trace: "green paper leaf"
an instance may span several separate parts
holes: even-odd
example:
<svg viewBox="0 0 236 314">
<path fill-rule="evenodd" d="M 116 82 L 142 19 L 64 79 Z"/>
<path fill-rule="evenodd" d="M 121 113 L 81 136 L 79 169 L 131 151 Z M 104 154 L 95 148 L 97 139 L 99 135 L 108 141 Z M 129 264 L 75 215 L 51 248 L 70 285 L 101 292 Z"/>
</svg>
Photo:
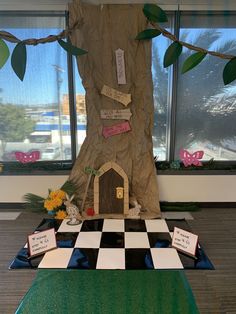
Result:
<svg viewBox="0 0 236 314">
<path fill-rule="evenodd" d="M 236 79 L 236 57 L 233 57 L 225 66 L 223 72 L 223 80 L 225 85 L 229 84 Z"/>
<path fill-rule="evenodd" d="M 88 52 L 84 50 L 77 47 L 73 45 L 69 42 L 66 42 L 60 39 L 59 38 L 58 42 L 62 48 L 68 52 L 69 53 L 76 56 L 82 55 L 87 53 Z"/>
<path fill-rule="evenodd" d="M 11 65 L 15 73 L 19 78 L 22 82 L 23 81 L 25 73 L 26 68 L 27 56 L 26 46 L 25 43 L 21 42 L 19 42 L 15 47 L 12 53 L 11 60 Z"/>
<path fill-rule="evenodd" d="M 159 30 L 155 29 L 147 29 L 139 33 L 136 37 L 137 40 L 142 40 L 151 39 L 160 35 L 162 33 Z"/>
<path fill-rule="evenodd" d="M 168 20 L 165 12 L 158 6 L 154 4 L 145 4 L 143 8 L 143 12 L 145 16 L 146 16 L 149 21 L 154 22 L 167 22 Z"/>
<path fill-rule="evenodd" d="M 0 40 L 0 69 L 2 68 L 7 61 L 9 57 L 10 54 L 9 49 L 5 42 L 1 39 Z"/>
<path fill-rule="evenodd" d="M 191 55 L 191 56 L 186 59 L 182 67 L 182 74 L 187 72 L 196 66 L 204 59 L 207 54 L 207 53 L 202 52 L 198 52 Z"/>
<path fill-rule="evenodd" d="M 173 42 L 167 49 L 164 56 L 164 66 L 165 68 L 171 65 L 177 60 L 180 55 L 182 51 L 182 45 L 178 42 Z"/>
</svg>

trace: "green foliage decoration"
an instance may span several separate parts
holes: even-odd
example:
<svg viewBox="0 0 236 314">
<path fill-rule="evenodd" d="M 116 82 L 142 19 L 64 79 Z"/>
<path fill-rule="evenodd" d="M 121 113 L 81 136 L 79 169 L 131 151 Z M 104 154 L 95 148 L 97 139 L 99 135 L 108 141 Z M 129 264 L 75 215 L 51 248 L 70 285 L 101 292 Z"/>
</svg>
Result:
<svg viewBox="0 0 236 314">
<path fill-rule="evenodd" d="M 234 58 L 232 58 L 225 66 L 223 72 L 223 80 L 225 85 L 229 84 L 236 79 L 236 57 Z"/>
<path fill-rule="evenodd" d="M 25 74 L 27 62 L 27 54 L 26 45 L 35 45 L 54 42 L 57 41 L 62 48 L 72 55 L 77 56 L 83 55 L 87 53 L 87 51 L 79 48 L 71 44 L 70 40 L 66 41 L 62 40 L 62 38 L 67 38 L 70 33 L 75 29 L 76 25 L 70 29 L 64 30 L 58 35 L 51 35 L 47 37 L 38 39 L 30 38 L 31 39 L 26 39 L 22 41 L 9 32 L 3 31 L 0 30 L 0 70 L 4 66 L 8 59 L 10 55 L 9 49 L 5 41 L 8 41 L 16 44 L 11 56 L 11 65 L 13 70 L 20 80 L 23 81 Z"/>
<path fill-rule="evenodd" d="M 11 64 L 13 69 L 15 73 L 21 81 L 23 81 L 25 73 L 26 68 L 27 56 L 26 46 L 24 42 L 19 42 L 15 47 L 12 53 L 11 60 Z"/>
<path fill-rule="evenodd" d="M 193 55 L 186 59 L 182 68 L 182 74 L 187 72 L 197 66 L 204 59 L 206 55 L 211 55 L 223 59 L 230 60 L 226 65 L 223 74 L 223 80 L 225 85 L 229 84 L 236 79 L 236 57 L 234 56 L 214 51 L 207 50 L 180 40 L 174 35 L 165 29 L 160 27 L 157 23 L 167 22 L 168 21 L 166 13 L 158 6 L 155 4 L 145 4 L 143 8 L 143 13 L 147 18 L 151 26 L 155 29 L 159 31 L 164 36 L 173 41 L 173 42 L 167 49 L 165 53 L 164 60 L 164 66 L 165 68 L 173 64 L 178 58 L 182 52 L 182 47 L 186 47 L 190 50 L 197 51 Z M 138 34 L 136 38 L 140 40 L 153 38 L 157 36 L 148 36 L 147 32 L 143 31 Z"/>
<path fill-rule="evenodd" d="M 202 52 L 196 52 L 186 59 L 182 67 L 181 73 L 183 74 L 187 72 L 195 67 L 204 59 L 207 54 Z"/>
<path fill-rule="evenodd" d="M 32 193 L 28 193 L 24 195 L 23 200 L 25 204 L 24 207 L 28 210 L 32 211 L 33 212 L 38 212 L 45 211 L 44 206 L 44 201 L 45 199 L 43 197 L 36 195 Z"/>
<path fill-rule="evenodd" d="M 165 68 L 173 64 L 178 58 L 181 55 L 182 51 L 182 45 L 178 42 L 173 42 L 167 49 L 164 56 L 164 66 Z"/>
<path fill-rule="evenodd" d="M 87 51 L 84 50 L 73 45 L 68 41 L 69 42 L 66 42 L 61 39 L 59 39 L 58 42 L 61 47 L 69 53 L 75 56 L 77 56 L 87 54 Z"/>
<path fill-rule="evenodd" d="M 163 23 L 161 22 L 166 22 L 168 21 L 166 13 L 158 6 L 154 4 L 145 4 L 143 8 L 143 12 L 145 16 L 146 16 L 149 21 L 154 22 L 158 22 Z"/>
<path fill-rule="evenodd" d="M 160 35 L 161 33 L 160 31 L 156 29 L 150 29 L 152 28 L 148 29 L 147 29 L 141 32 L 137 35 L 135 39 L 138 40 L 142 40 L 151 39 Z"/>
<path fill-rule="evenodd" d="M 42 197 L 32 193 L 26 193 L 23 198 L 24 204 L 25 209 L 29 210 L 33 212 L 47 212 L 46 208 L 44 206 L 45 197 Z M 66 181 L 60 188 L 60 190 L 62 190 L 68 194 L 70 196 L 74 194 L 76 189 L 75 190 L 75 185 L 70 181 Z M 51 190 L 49 188 L 49 194 Z"/>
<path fill-rule="evenodd" d="M 9 49 L 6 43 L 1 39 L 0 40 L 0 69 L 4 66 L 8 59 L 10 54 Z"/>
<path fill-rule="evenodd" d="M 186 60 L 182 69 L 182 73 L 185 73 L 195 67 L 204 59 L 207 54 L 223 59 L 230 60 L 226 65 L 223 72 L 223 80 L 225 85 L 229 84 L 236 79 L 236 56 L 228 55 L 218 52 L 207 50 L 179 40 L 177 37 L 161 27 L 156 23 L 163 23 L 168 21 L 166 13 L 158 5 L 149 3 L 144 5 L 143 12 L 149 22 L 149 28 L 139 33 L 135 38 L 139 40 L 150 39 L 158 36 L 161 34 L 174 42 L 167 48 L 164 59 L 164 67 L 168 67 L 174 63 L 182 53 L 182 46 L 197 52 Z M 62 48 L 72 55 L 77 56 L 83 55 L 88 52 L 71 44 L 71 42 L 62 40 L 63 38 L 67 38 L 76 28 L 77 22 L 73 27 L 62 31 L 59 35 L 51 35 L 47 37 L 39 39 L 26 39 L 22 42 L 16 37 L 8 32 L 4 31 L 0 31 L 0 70 L 5 64 L 9 57 L 9 50 L 6 44 L 3 40 L 12 42 L 17 44 L 11 56 L 11 64 L 14 71 L 21 81 L 23 81 L 25 73 L 27 60 L 26 45 L 35 45 L 44 43 L 57 41 Z"/>
</svg>

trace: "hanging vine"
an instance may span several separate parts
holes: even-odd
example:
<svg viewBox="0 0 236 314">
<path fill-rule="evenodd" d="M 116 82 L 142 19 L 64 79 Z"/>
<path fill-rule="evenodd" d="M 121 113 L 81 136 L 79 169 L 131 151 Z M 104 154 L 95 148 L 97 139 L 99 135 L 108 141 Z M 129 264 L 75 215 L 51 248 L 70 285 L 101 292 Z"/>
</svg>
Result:
<svg viewBox="0 0 236 314">
<path fill-rule="evenodd" d="M 25 73 L 27 60 L 27 54 L 26 45 L 34 45 L 50 43 L 57 41 L 60 46 L 69 53 L 76 56 L 82 55 L 88 52 L 71 44 L 70 41 L 64 41 L 63 39 L 68 37 L 78 26 L 78 22 L 72 26 L 73 27 L 62 31 L 57 35 L 50 35 L 44 38 L 37 39 L 33 38 L 22 40 L 19 39 L 12 34 L 8 32 L 4 31 L 0 31 L 0 70 L 4 66 L 10 56 L 10 52 L 8 47 L 5 41 L 13 43 L 17 43 L 13 50 L 11 57 L 11 65 L 14 71 L 20 80 L 23 81 Z"/>
<path fill-rule="evenodd" d="M 214 51 L 207 50 L 201 47 L 195 46 L 183 41 L 180 41 L 177 37 L 160 26 L 158 23 L 162 23 L 168 21 L 166 14 L 160 7 L 154 4 L 145 4 L 143 9 L 143 13 L 147 18 L 151 27 L 139 33 L 136 38 L 138 40 L 145 40 L 154 38 L 162 34 L 165 37 L 169 39 L 174 42 L 167 48 L 164 57 L 164 66 L 165 68 L 171 65 L 177 61 L 182 52 L 182 48 L 185 47 L 195 52 L 184 61 L 181 71 L 182 74 L 187 72 L 202 62 L 203 59 L 208 55 L 214 56 L 222 59 L 229 60 L 225 66 L 223 72 L 223 80 L 225 85 L 229 84 L 236 79 L 236 56 L 230 55 L 225 54 Z"/>
<path fill-rule="evenodd" d="M 158 23 L 168 22 L 166 13 L 158 6 L 154 4 L 144 4 L 143 11 L 149 22 L 149 28 L 139 33 L 136 38 L 138 40 L 148 40 L 162 35 L 174 42 L 167 48 L 164 57 L 164 67 L 168 67 L 177 61 L 182 52 L 183 47 L 187 48 L 195 52 L 185 60 L 182 67 L 181 72 L 185 73 L 192 69 L 202 62 L 204 58 L 208 55 L 227 60 L 229 60 L 223 70 L 223 79 L 225 86 L 236 79 L 236 56 L 220 53 L 216 51 L 207 50 L 180 40 L 174 35 L 163 28 Z M 75 29 L 79 27 L 79 23 L 77 21 L 72 27 L 65 30 L 56 35 L 50 35 L 44 38 L 37 39 L 33 38 L 22 40 L 19 39 L 9 32 L 4 31 L 0 31 L 0 69 L 4 66 L 10 56 L 10 52 L 6 42 L 16 43 L 11 56 L 11 65 L 14 71 L 19 78 L 19 79 L 23 81 L 25 73 L 27 60 L 27 52 L 26 45 L 32 45 L 45 44 L 57 41 L 61 47 L 69 53 L 76 56 L 82 55 L 87 53 L 87 51 L 72 45 L 69 41 L 64 41 L 63 39 L 67 38 Z"/>
</svg>

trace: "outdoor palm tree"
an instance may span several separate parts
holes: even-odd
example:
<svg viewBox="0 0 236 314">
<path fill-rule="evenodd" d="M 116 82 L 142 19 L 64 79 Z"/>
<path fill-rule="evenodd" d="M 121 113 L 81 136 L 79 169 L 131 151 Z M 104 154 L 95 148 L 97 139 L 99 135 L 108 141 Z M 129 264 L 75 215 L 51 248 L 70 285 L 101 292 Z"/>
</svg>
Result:
<svg viewBox="0 0 236 314">
<path fill-rule="evenodd" d="M 210 56 L 207 56 L 197 67 L 184 74 L 179 73 L 178 77 L 177 94 L 177 122 L 175 149 L 175 156 L 177 160 L 180 149 L 189 147 L 195 142 L 201 142 L 208 141 L 216 145 L 221 145 L 221 141 L 235 136 L 234 122 L 236 117 L 235 104 L 234 97 L 236 92 L 235 83 L 231 83 L 227 88 L 223 85 L 222 76 L 222 70 L 227 61 Z M 167 116 L 167 92 L 168 72 L 161 64 L 160 56 L 158 54 L 158 48 L 154 44 L 153 55 L 153 74 L 154 88 L 154 100 L 157 111 L 155 118 L 155 125 L 156 129 L 154 133 L 159 140 L 157 142 L 158 145 L 165 143 L 166 126 Z M 216 42 L 220 43 L 220 31 L 204 30 L 194 40 L 193 45 L 211 49 Z M 220 52 L 227 54 L 236 54 L 236 43 L 233 41 L 228 41 L 216 49 Z M 193 53 L 189 49 L 185 49 L 178 61 L 178 68 L 181 69 L 184 61 Z M 185 31 L 180 38 L 191 38 L 192 34 Z"/>
</svg>

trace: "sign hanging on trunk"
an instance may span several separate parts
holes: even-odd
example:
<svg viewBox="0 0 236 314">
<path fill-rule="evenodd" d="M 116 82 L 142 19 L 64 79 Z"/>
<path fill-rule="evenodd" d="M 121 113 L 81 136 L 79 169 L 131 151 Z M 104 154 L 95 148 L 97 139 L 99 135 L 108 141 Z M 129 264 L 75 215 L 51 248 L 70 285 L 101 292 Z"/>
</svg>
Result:
<svg viewBox="0 0 236 314">
<path fill-rule="evenodd" d="M 127 106 L 131 101 L 131 94 L 129 94 L 123 93 L 106 85 L 104 85 L 101 91 L 101 94 L 117 101 L 121 103 L 125 106 Z"/>
<path fill-rule="evenodd" d="M 120 134 L 125 133 L 131 130 L 131 127 L 128 121 L 125 122 L 111 126 L 107 127 L 103 127 L 102 133 L 105 138 L 108 138 L 112 136 Z"/>
<path fill-rule="evenodd" d="M 124 51 L 121 49 L 117 49 L 115 52 L 116 58 L 116 62 L 117 76 L 117 80 L 119 85 L 123 85 L 126 84 L 126 77 L 125 68 L 124 55 Z"/>
<path fill-rule="evenodd" d="M 110 109 L 112 110 L 101 110 L 101 118 L 104 119 L 109 119 L 116 120 L 114 119 L 121 120 L 130 120 L 130 118 L 132 114 L 130 110 L 131 109 L 118 110 L 120 109 L 114 110 Z"/>
</svg>

